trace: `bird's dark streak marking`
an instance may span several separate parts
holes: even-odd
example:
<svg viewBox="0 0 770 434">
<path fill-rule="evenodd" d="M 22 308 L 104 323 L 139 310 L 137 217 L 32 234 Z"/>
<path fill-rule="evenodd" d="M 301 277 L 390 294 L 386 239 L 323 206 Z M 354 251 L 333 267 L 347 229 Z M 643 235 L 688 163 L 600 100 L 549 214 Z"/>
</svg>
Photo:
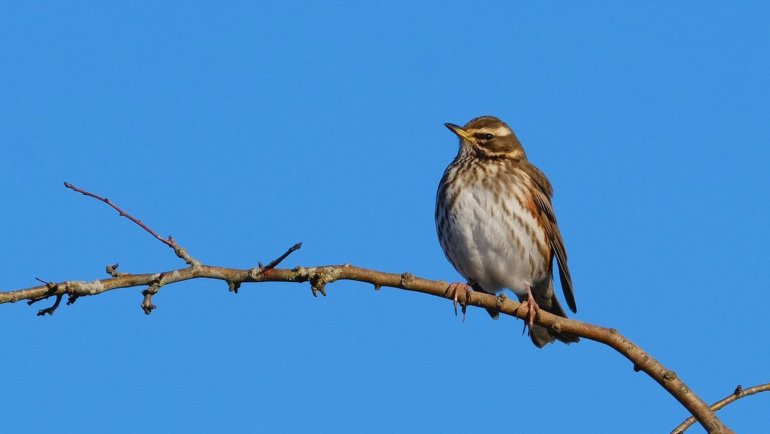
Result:
<svg viewBox="0 0 770 434">
<path fill-rule="evenodd" d="M 510 232 L 516 241 L 517 249 L 519 252 L 523 251 L 523 245 L 516 231 L 515 231 L 512 227 Z M 520 216 L 516 214 L 513 214 L 513 216 L 516 221 L 519 225 L 521 227 L 527 226 L 526 225 Z"/>
<path fill-rule="evenodd" d="M 441 216 L 441 217 L 437 219 L 438 223 L 438 230 L 439 234 L 446 233 L 446 222 L 444 216 Z"/>
<path fill-rule="evenodd" d="M 543 213 L 542 213 L 532 197 L 527 197 L 523 199 L 517 197 L 517 199 L 522 208 L 528 210 L 539 226 L 539 227 L 543 229 L 542 233 L 542 237 L 533 237 L 541 253 L 547 258 L 550 254 L 548 246 L 550 245 L 550 223 Z M 525 193 L 535 187 L 531 185 L 525 186 L 524 189 Z"/>
<path fill-rule="evenodd" d="M 438 198 L 435 214 L 435 218 L 439 219 L 439 208 L 438 203 L 443 199 L 445 212 L 447 212 L 453 208 L 458 195 L 457 192 L 453 192 L 454 177 L 453 175 L 454 169 L 451 165 L 445 173 L 440 183 L 438 194 L 439 200 Z"/>
<path fill-rule="evenodd" d="M 525 222 L 518 214 L 512 214 L 518 224 L 526 233 L 530 240 L 536 245 L 539 252 L 545 256 L 542 257 L 550 257 L 551 253 L 549 243 L 546 242 L 544 231 L 538 231 L 530 225 Z M 534 265 L 541 262 L 534 259 L 531 252 L 529 258 L 529 263 L 534 274 L 538 275 L 542 274 L 542 267 L 538 267 Z M 522 201 L 522 199 L 516 196 L 517 201 L 519 202 L 523 209 L 526 209 Z M 534 221 L 538 221 L 537 216 Z"/>
<path fill-rule="evenodd" d="M 457 251 L 456 253 L 455 251 L 450 249 L 446 249 L 446 252 L 450 252 L 453 254 L 449 255 L 445 255 L 449 260 L 452 264 L 455 269 L 458 270 L 462 270 L 462 267 L 459 266 L 453 258 L 453 257 L 457 255 Z"/>
<path fill-rule="evenodd" d="M 513 237 L 516 244 L 517 250 L 518 252 L 522 252 L 523 250 L 523 245 L 520 238 L 519 237 L 514 230 L 513 232 L 512 230 L 511 234 Z"/>
<path fill-rule="evenodd" d="M 526 225 L 525 228 L 527 235 L 534 240 L 535 239 L 534 232 L 530 225 Z"/>
<path fill-rule="evenodd" d="M 509 217 L 513 215 L 513 212 L 505 201 L 502 201 L 502 205 L 505 213 L 505 215 Z"/>
<path fill-rule="evenodd" d="M 434 219 L 438 221 L 438 220 L 442 220 L 446 217 L 445 214 L 445 210 L 443 214 L 442 215 L 442 211 L 438 204 L 442 201 L 441 197 L 443 196 L 444 192 L 444 186 L 442 185 L 438 193 L 437 204 L 435 208 Z"/>
<path fill-rule="evenodd" d="M 492 194 L 492 196 L 498 195 L 499 197 L 499 191 L 497 190 L 496 183 L 490 178 L 492 177 L 484 177 L 481 182 L 483 188 Z"/>
<path fill-rule="evenodd" d="M 489 175 L 491 161 L 495 162 L 496 171 L 495 175 L 499 176 L 510 172 L 510 184 L 517 184 L 525 186 L 530 185 L 524 189 L 526 194 L 527 188 L 534 188 L 532 181 L 528 173 L 520 168 L 520 160 L 508 158 L 507 154 L 493 154 L 474 147 L 473 157 L 458 158 L 457 163 L 457 176 L 461 176 L 461 172 L 467 171 L 476 176 L 469 180 L 468 184 L 471 185 L 476 182 L 478 175 L 482 173 Z M 548 241 L 549 234 L 542 232 L 542 237 L 536 236 L 534 228 L 527 224 L 510 210 L 505 204 L 506 214 L 512 216 L 523 229 L 528 237 L 534 241 L 539 251 L 547 257 L 551 254 Z M 522 208 L 527 209 L 536 221 L 540 222 L 543 228 L 547 229 L 549 225 L 542 221 L 543 217 L 534 201 L 526 200 L 514 195 Z M 500 197 L 501 189 L 500 183 L 493 183 L 488 176 L 482 179 L 482 186 L 489 191 L 495 193 Z M 517 245 L 521 246 L 521 240 L 517 238 Z M 509 189 L 513 187 L 506 185 Z M 456 196 L 451 198 L 456 200 Z"/>
<path fill-rule="evenodd" d="M 491 152 L 480 147 L 474 146 L 473 148 L 474 152 L 474 156 L 479 160 L 494 161 L 501 161 L 508 160 L 510 156 L 508 153 L 497 153 Z"/>
<path fill-rule="evenodd" d="M 454 192 L 446 191 L 445 194 L 445 201 L 444 205 L 447 212 L 450 213 L 454 208 L 459 195 L 459 192 Z"/>
</svg>

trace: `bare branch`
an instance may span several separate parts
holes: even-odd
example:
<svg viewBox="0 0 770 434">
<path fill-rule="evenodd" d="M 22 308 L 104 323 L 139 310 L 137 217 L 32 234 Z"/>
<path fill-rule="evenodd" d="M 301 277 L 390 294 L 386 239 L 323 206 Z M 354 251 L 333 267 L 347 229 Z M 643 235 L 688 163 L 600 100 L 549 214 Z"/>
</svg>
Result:
<svg viewBox="0 0 770 434">
<path fill-rule="evenodd" d="M 315 291 L 324 293 L 327 284 L 340 280 L 350 280 L 369 283 L 377 287 L 391 287 L 422 293 L 453 300 L 453 296 L 446 282 L 425 279 L 408 273 L 389 273 L 347 265 L 339 265 L 308 267 L 297 267 L 293 269 L 263 269 L 258 274 L 248 269 L 234 269 L 201 264 L 197 267 L 191 267 L 152 274 L 129 274 L 90 282 L 78 281 L 67 281 L 56 284 L 56 291 L 52 294 L 46 285 L 0 293 L 0 304 L 61 294 L 84 296 L 95 295 L 114 289 L 148 285 L 145 296 L 145 300 L 155 294 L 151 290 L 153 283 L 167 285 L 182 281 L 199 278 L 217 279 L 228 282 L 310 282 Z M 632 362 L 634 369 L 644 371 L 672 395 L 711 433 L 728 433 L 732 432 L 720 421 L 706 403 L 690 390 L 688 386 L 674 373 L 616 330 L 580 321 L 560 317 L 541 310 L 535 320 L 538 325 L 569 333 L 610 346 Z M 496 310 L 504 314 L 525 319 L 524 309 L 517 310 L 520 304 L 513 300 L 479 292 L 469 292 L 465 301 L 467 305 Z M 141 307 L 152 309 L 151 301 Z"/>
<path fill-rule="evenodd" d="M 745 389 L 740 385 L 738 385 L 733 393 L 711 405 L 710 407 L 712 411 L 716 412 L 727 405 L 744 397 L 756 394 L 762 392 L 770 391 L 770 383 L 755 386 Z M 694 417 L 689 417 L 674 429 L 671 434 L 682 434 L 692 425 L 697 421 Z"/>
<path fill-rule="evenodd" d="M 417 277 L 410 273 L 395 274 L 355 267 L 348 264 L 287 269 L 274 268 L 293 252 L 302 247 L 299 242 L 264 267 L 261 263 L 253 269 L 237 269 L 205 265 L 194 259 L 170 237 L 164 239 L 143 223 L 114 204 L 110 200 L 86 191 L 65 182 L 67 188 L 104 202 L 172 249 L 190 267 L 151 274 L 130 274 L 117 272 L 117 264 L 107 266 L 106 271 L 113 277 L 89 282 L 82 281 L 48 282 L 38 279 L 44 286 L 0 292 L 0 304 L 26 300 L 29 304 L 56 295 L 56 301 L 51 307 L 41 310 L 37 315 L 51 314 L 57 309 L 64 294 L 68 295 L 68 304 L 73 303 L 78 297 L 96 295 L 113 289 L 144 286 L 142 308 L 147 315 L 157 307 L 152 303 L 152 298 L 162 286 L 192 279 L 203 278 L 223 280 L 227 283 L 230 291 L 237 292 L 243 282 L 309 282 L 314 296 L 320 293 L 326 297 L 326 285 L 339 280 L 351 280 L 373 284 L 376 290 L 385 286 L 423 293 L 452 300 L 457 304 L 456 291 L 448 283 Z M 566 332 L 610 346 L 632 362 L 634 371 L 643 371 L 656 381 L 686 408 L 703 426 L 709 433 L 732 433 L 701 398 L 694 394 L 678 376 L 616 330 L 554 315 L 540 309 L 536 315 L 535 323 L 558 332 Z M 464 291 L 462 303 L 464 313 L 467 306 L 477 306 L 526 320 L 526 312 L 519 310 L 520 303 L 507 298 L 474 291 Z"/>
</svg>

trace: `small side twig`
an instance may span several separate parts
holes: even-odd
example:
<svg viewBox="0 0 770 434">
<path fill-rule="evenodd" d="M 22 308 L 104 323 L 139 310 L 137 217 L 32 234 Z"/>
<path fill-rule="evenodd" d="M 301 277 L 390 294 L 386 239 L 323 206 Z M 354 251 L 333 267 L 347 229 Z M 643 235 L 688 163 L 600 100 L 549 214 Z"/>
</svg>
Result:
<svg viewBox="0 0 770 434">
<path fill-rule="evenodd" d="M 157 233 L 140 220 L 134 217 L 119 207 L 109 199 L 79 188 L 68 182 L 64 182 L 65 187 L 72 190 L 105 203 L 117 211 L 119 215 L 128 219 L 143 229 L 159 241 L 171 248 L 179 258 L 183 259 L 186 263 L 192 267 L 200 266 L 201 263 L 189 255 L 186 250 L 179 245 L 171 236 L 164 238 Z"/>
<path fill-rule="evenodd" d="M 105 269 L 106 273 L 113 277 L 118 277 L 128 274 L 126 273 L 117 271 L 119 266 L 119 262 L 114 264 L 110 264 L 105 267 Z"/>
<path fill-rule="evenodd" d="M 227 280 L 228 288 L 229 291 L 234 293 L 237 294 L 242 282 L 236 281 Z"/>
<path fill-rule="evenodd" d="M 313 297 L 318 297 L 319 293 L 326 297 L 327 295 L 325 290 L 327 282 L 324 275 L 319 273 L 315 273 L 310 276 L 309 280 Z"/>
<path fill-rule="evenodd" d="M 37 316 L 52 315 L 56 310 L 58 308 L 63 296 L 62 294 L 57 294 L 56 297 L 55 302 L 50 306 L 46 308 L 42 309 L 41 309 L 37 312 Z"/>
<path fill-rule="evenodd" d="M 278 265 L 292 253 L 302 247 L 302 242 L 298 242 L 289 248 L 286 252 L 263 267 L 261 267 L 263 271 L 275 268 Z"/>
<path fill-rule="evenodd" d="M 46 281 L 37 277 L 34 279 L 46 285 L 51 292 L 55 291 L 56 289 L 57 284 L 54 282 Z"/>
<path fill-rule="evenodd" d="M 298 242 L 292 246 L 284 253 L 264 266 L 260 261 L 257 266 L 249 270 L 248 277 L 252 279 L 256 279 L 267 270 L 274 269 L 278 265 L 292 253 L 301 248 L 303 242 Z M 228 281 L 228 287 L 231 292 L 237 293 L 242 281 Z"/>
<path fill-rule="evenodd" d="M 70 305 L 74 304 L 79 297 L 79 295 L 74 293 L 70 293 L 72 294 L 69 294 L 66 304 L 66 305 Z"/>
<path fill-rule="evenodd" d="M 143 300 L 140 306 L 146 315 L 148 315 L 157 308 L 152 302 L 152 297 L 157 294 L 159 290 L 162 285 L 162 280 L 165 274 L 166 273 L 161 273 L 158 277 L 152 280 L 148 288 L 142 291 Z"/>
<path fill-rule="evenodd" d="M 744 397 L 763 392 L 770 391 L 770 383 L 750 387 L 745 389 L 740 385 L 737 386 L 733 393 L 711 405 L 710 409 L 715 412 L 719 410 L 727 405 Z M 696 422 L 695 418 L 691 416 L 684 421 L 673 430 L 672 429 L 672 434 L 682 434 L 692 425 Z"/>
</svg>

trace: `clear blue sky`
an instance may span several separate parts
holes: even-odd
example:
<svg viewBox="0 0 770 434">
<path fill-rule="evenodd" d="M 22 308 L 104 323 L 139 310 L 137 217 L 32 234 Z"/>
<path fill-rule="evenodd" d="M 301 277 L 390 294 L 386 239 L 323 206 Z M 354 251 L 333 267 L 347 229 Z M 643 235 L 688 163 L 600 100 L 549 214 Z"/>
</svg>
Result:
<svg viewBox="0 0 770 434">
<path fill-rule="evenodd" d="M 460 278 L 441 254 L 433 223 L 434 194 L 440 175 L 457 150 L 457 139 L 441 125 L 491 113 L 507 121 L 518 134 L 532 161 L 547 173 L 555 187 L 554 204 L 567 245 L 579 309 L 578 319 L 618 328 L 675 371 L 708 402 L 719 399 L 736 388 L 770 381 L 769 195 L 770 177 L 770 7 L 760 2 L 646 2 L 639 4 L 554 2 L 518 3 L 359 2 L 277 3 L 237 2 L 19 2 L 0 5 L 0 177 L 4 218 L 0 234 L 0 289 L 35 286 L 34 277 L 58 281 L 102 278 L 105 264 L 119 261 L 126 272 L 163 271 L 184 265 L 165 247 L 103 205 L 62 188 L 65 180 L 110 197 L 164 235 L 171 235 L 205 263 L 245 268 L 272 259 L 298 240 L 305 246 L 286 261 L 286 266 L 347 263 L 449 281 Z M 38 318 L 24 303 L 0 306 L 3 341 L 0 383 L 1 432 L 398 432 L 668 432 L 688 414 L 660 387 L 607 347 L 588 341 L 536 350 L 521 332 L 522 322 L 507 318 L 493 323 L 483 311 L 471 310 L 465 323 L 453 315 L 448 300 L 347 282 L 331 284 L 328 298 L 314 300 L 306 284 L 248 284 L 235 296 L 219 281 L 194 281 L 162 288 L 151 317 L 139 310 L 141 288 L 119 290 L 62 307 L 53 317 Z M 768 432 L 770 393 L 739 401 L 719 414 L 739 433 Z"/>
</svg>

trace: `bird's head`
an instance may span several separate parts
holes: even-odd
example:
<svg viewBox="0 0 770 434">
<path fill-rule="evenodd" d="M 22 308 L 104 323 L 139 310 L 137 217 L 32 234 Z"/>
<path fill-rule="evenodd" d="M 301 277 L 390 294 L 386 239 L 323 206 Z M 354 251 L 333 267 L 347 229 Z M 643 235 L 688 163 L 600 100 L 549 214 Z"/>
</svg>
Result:
<svg viewBox="0 0 770 434">
<path fill-rule="evenodd" d="M 450 123 L 444 125 L 460 138 L 461 152 L 465 149 L 486 158 L 501 158 L 522 159 L 526 158 L 522 145 L 508 125 L 494 116 L 481 116 L 471 120 L 463 127 Z"/>
</svg>

